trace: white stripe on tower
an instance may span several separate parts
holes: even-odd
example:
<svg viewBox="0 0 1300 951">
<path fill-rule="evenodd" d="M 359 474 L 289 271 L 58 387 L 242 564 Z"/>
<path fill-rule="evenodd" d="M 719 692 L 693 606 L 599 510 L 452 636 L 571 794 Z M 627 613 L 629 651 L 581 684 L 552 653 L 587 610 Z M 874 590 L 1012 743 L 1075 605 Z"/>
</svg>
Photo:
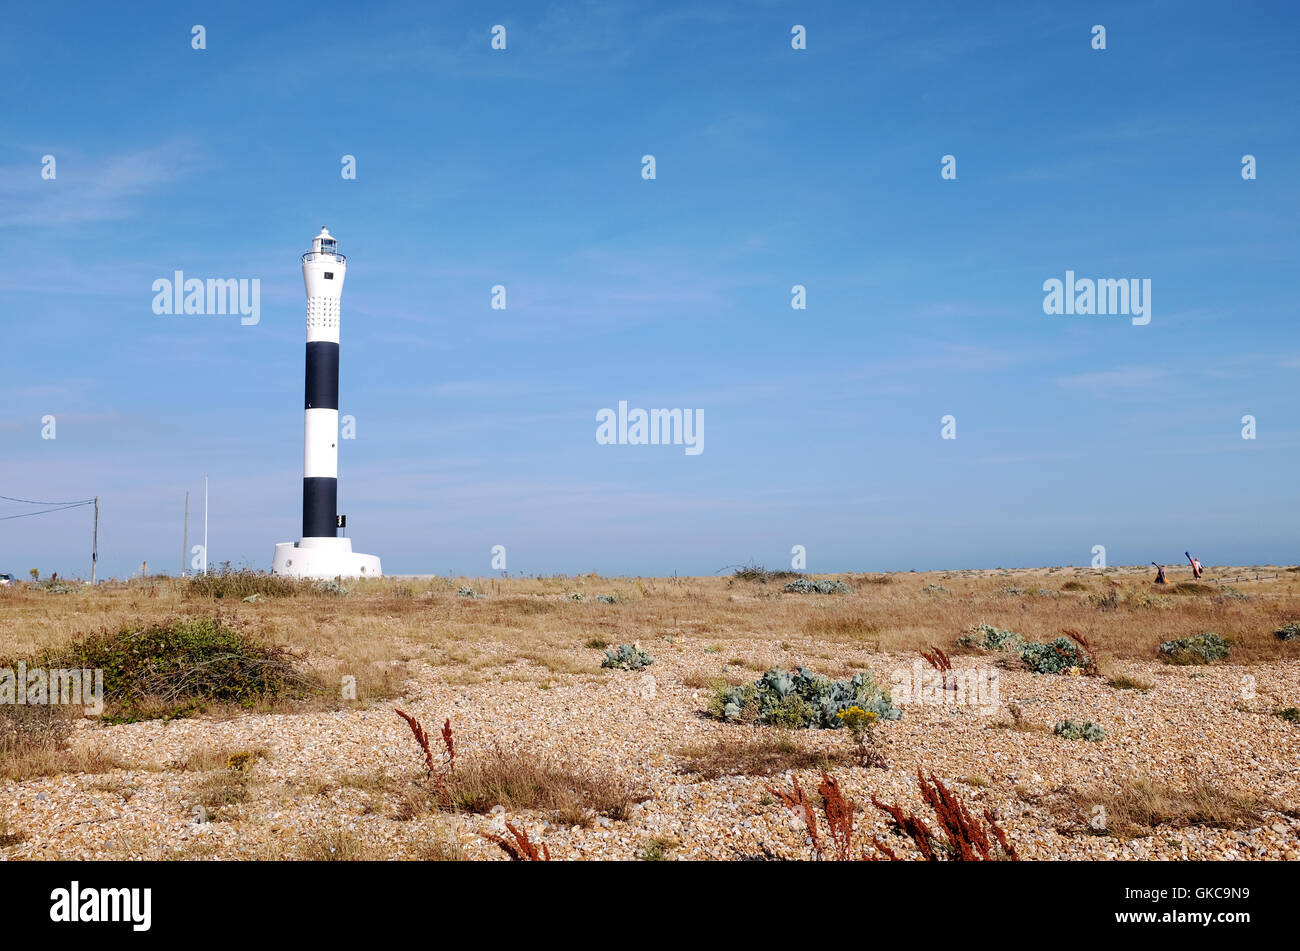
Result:
<svg viewBox="0 0 1300 951">
<path fill-rule="evenodd" d="M 304 478 L 324 478 L 337 479 L 337 451 L 338 413 L 337 409 L 313 408 L 306 409 Z"/>
</svg>

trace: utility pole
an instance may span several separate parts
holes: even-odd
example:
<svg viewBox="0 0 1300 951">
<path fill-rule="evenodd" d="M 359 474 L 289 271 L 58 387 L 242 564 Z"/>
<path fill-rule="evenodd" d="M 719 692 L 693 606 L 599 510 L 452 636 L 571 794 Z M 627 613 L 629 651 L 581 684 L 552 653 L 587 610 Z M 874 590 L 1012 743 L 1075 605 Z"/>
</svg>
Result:
<svg viewBox="0 0 1300 951">
<path fill-rule="evenodd" d="M 94 497 L 94 521 L 92 551 L 92 570 L 91 583 L 93 587 L 97 582 L 97 557 L 98 549 L 97 545 L 98 525 L 99 510 L 98 497 Z"/>
<path fill-rule="evenodd" d="M 185 497 L 185 507 L 183 537 L 183 553 L 181 571 L 181 577 L 185 578 L 188 561 L 189 553 L 188 540 L 188 523 L 190 494 L 187 489 Z"/>
<path fill-rule="evenodd" d="M 203 567 L 202 572 L 205 577 L 208 573 L 208 477 L 205 476 L 205 500 L 204 523 L 203 562 Z"/>
</svg>

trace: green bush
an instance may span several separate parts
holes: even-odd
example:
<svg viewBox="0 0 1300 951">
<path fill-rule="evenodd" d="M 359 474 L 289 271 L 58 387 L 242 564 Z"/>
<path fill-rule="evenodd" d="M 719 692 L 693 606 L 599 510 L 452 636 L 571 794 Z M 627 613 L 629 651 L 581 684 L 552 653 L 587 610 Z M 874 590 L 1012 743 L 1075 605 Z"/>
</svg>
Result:
<svg viewBox="0 0 1300 951">
<path fill-rule="evenodd" d="M 302 697 L 321 688 L 318 681 L 300 669 L 301 658 L 283 647 L 267 645 L 215 618 L 187 617 L 93 634 L 62 648 L 52 648 L 41 653 L 31 665 L 47 668 L 75 668 L 103 670 L 106 717 L 121 721 L 176 717 L 202 709 L 208 703 L 233 703 L 249 707 L 282 699 Z"/>
<path fill-rule="evenodd" d="M 653 657 L 636 644 L 622 644 L 616 648 L 607 650 L 605 658 L 602 664 L 602 668 L 608 668 L 632 670 L 640 670 L 654 663 Z"/>
<path fill-rule="evenodd" d="M 877 686 L 870 672 L 862 672 L 844 680 L 834 681 L 800 667 L 792 674 L 776 666 L 756 681 L 733 688 L 717 690 L 711 709 L 727 720 L 742 720 L 783 727 L 839 729 L 845 724 L 836 714 L 852 706 L 877 714 L 881 719 L 898 720 L 902 711 L 893 704 L 889 693 Z"/>
<path fill-rule="evenodd" d="M 1288 641 L 1300 637 L 1300 622 L 1293 621 L 1274 631 L 1274 635 L 1281 640 Z"/>
<path fill-rule="evenodd" d="M 1090 721 L 1076 722 L 1066 719 L 1056 723 L 1053 730 L 1054 734 L 1069 739 L 1080 739 L 1093 742 L 1098 742 L 1106 736 L 1104 729 Z"/>
<path fill-rule="evenodd" d="M 784 587 L 784 592 L 795 593 L 838 594 L 850 593 L 852 589 L 844 582 L 832 579 L 815 579 L 801 578 L 788 583 Z"/>
<path fill-rule="evenodd" d="M 1213 632 L 1204 632 L 1164 642 L 1158 647 L 1158 654 L 1167 664 L 1192 665 L 1210 664 L 1227 657 L 1230 651 L 1230 641 Z"/>
</svg>

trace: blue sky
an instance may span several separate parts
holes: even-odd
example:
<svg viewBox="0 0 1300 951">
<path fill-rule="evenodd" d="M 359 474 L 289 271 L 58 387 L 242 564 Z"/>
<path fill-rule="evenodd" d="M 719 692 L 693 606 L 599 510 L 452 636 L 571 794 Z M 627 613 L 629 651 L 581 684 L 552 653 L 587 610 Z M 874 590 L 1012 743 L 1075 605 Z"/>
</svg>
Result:
<svg viewBox="0 0 1300 951">
<path fill-rule="evenodd" d="M 1115 564 L 1179 559 L 1188 547 L 1208 564 L 1295 562 L 1300 538 L 1297 289 L 1300 272 L 1300 13 L 1292 3 L 889 4 L 560 2 L 305 8 L 241 3 L 11 7 L 0 43 L 0 494 L 38 500 L 101 497 L 101 575 L 180 569 L 184 494 L 211 478 L 211 559 L 268 568 L 274 544 L 300 535 L 304 296 L 298 256 L 327 224 L 350 261 L 343 300 L 341 412 L 356 416 L 357 439 L 341 442 L 339 502 L 358 550 L 380 554 L 387 572 L 488 574 L 491 546 L 505 544 L 512 573 L 704 574 L 747 561 L 783 568 L 802 544 L 812 571 L 1087 564 L 1097 543 Z M 88 510 L 0 522 L 0 571 L 88 574 Z M 1151 279 L 1152 321 L 1043 314 L 1043 282 L 1070 269 L 1082 277 Z M 260 279 L 261 320 L 153 314 L 151 284 L 178 269 L 188 276 Z M 595 413 L 618 404 L 704 410 L 706 447 L 597 445 Z M 791 50 L 791 25 L 807 27 L 807 50 Z M 791 309 L 791 285 L 807 286 L 807 310 Z M 507 50 L 490 49 L 492 25 L 507 27 Z M 940 179 L 942 155 L 956 156 L 957 180 Z M 1107 27 L 1107 50 L 1091 49 L 1092 25 Z M 507 287 L 507 310 L 490 309 L 494 284 Z M 1242 180 L 1242 155 L 1256 156 L 1258 179 Z M 956 416 L 957 439 L 939 438 L 944 414 Z M 192 25 L 206 27 L 207 50 L 191 49 Z M 1257 439 L 1241 439 L 1243 414 L 1256 416 Z M 57 179 L 41 180 L 43 155 L 56 156 Z M 357 179 L 341 178 L 342 155 L 356 156 Z M 43 415 L 56 416 L 57 439 L 41 439 Z M 640 176 L 645 153 L 656 156 L 657 179 Z"/>
</svg>

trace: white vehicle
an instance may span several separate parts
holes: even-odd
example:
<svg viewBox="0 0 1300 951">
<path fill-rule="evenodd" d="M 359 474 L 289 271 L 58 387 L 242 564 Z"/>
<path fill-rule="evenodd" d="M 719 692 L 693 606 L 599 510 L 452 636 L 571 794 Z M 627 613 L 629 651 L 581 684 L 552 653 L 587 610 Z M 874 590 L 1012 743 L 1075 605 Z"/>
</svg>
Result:
<svg viewBox="0 0 1300 951">
<path fill-rule="evenodd" d="M 15 584 L 15 579 L 11 574 L 5 573 L 0 573 L 0 586 L 9 586 Z"/>
</svg>

